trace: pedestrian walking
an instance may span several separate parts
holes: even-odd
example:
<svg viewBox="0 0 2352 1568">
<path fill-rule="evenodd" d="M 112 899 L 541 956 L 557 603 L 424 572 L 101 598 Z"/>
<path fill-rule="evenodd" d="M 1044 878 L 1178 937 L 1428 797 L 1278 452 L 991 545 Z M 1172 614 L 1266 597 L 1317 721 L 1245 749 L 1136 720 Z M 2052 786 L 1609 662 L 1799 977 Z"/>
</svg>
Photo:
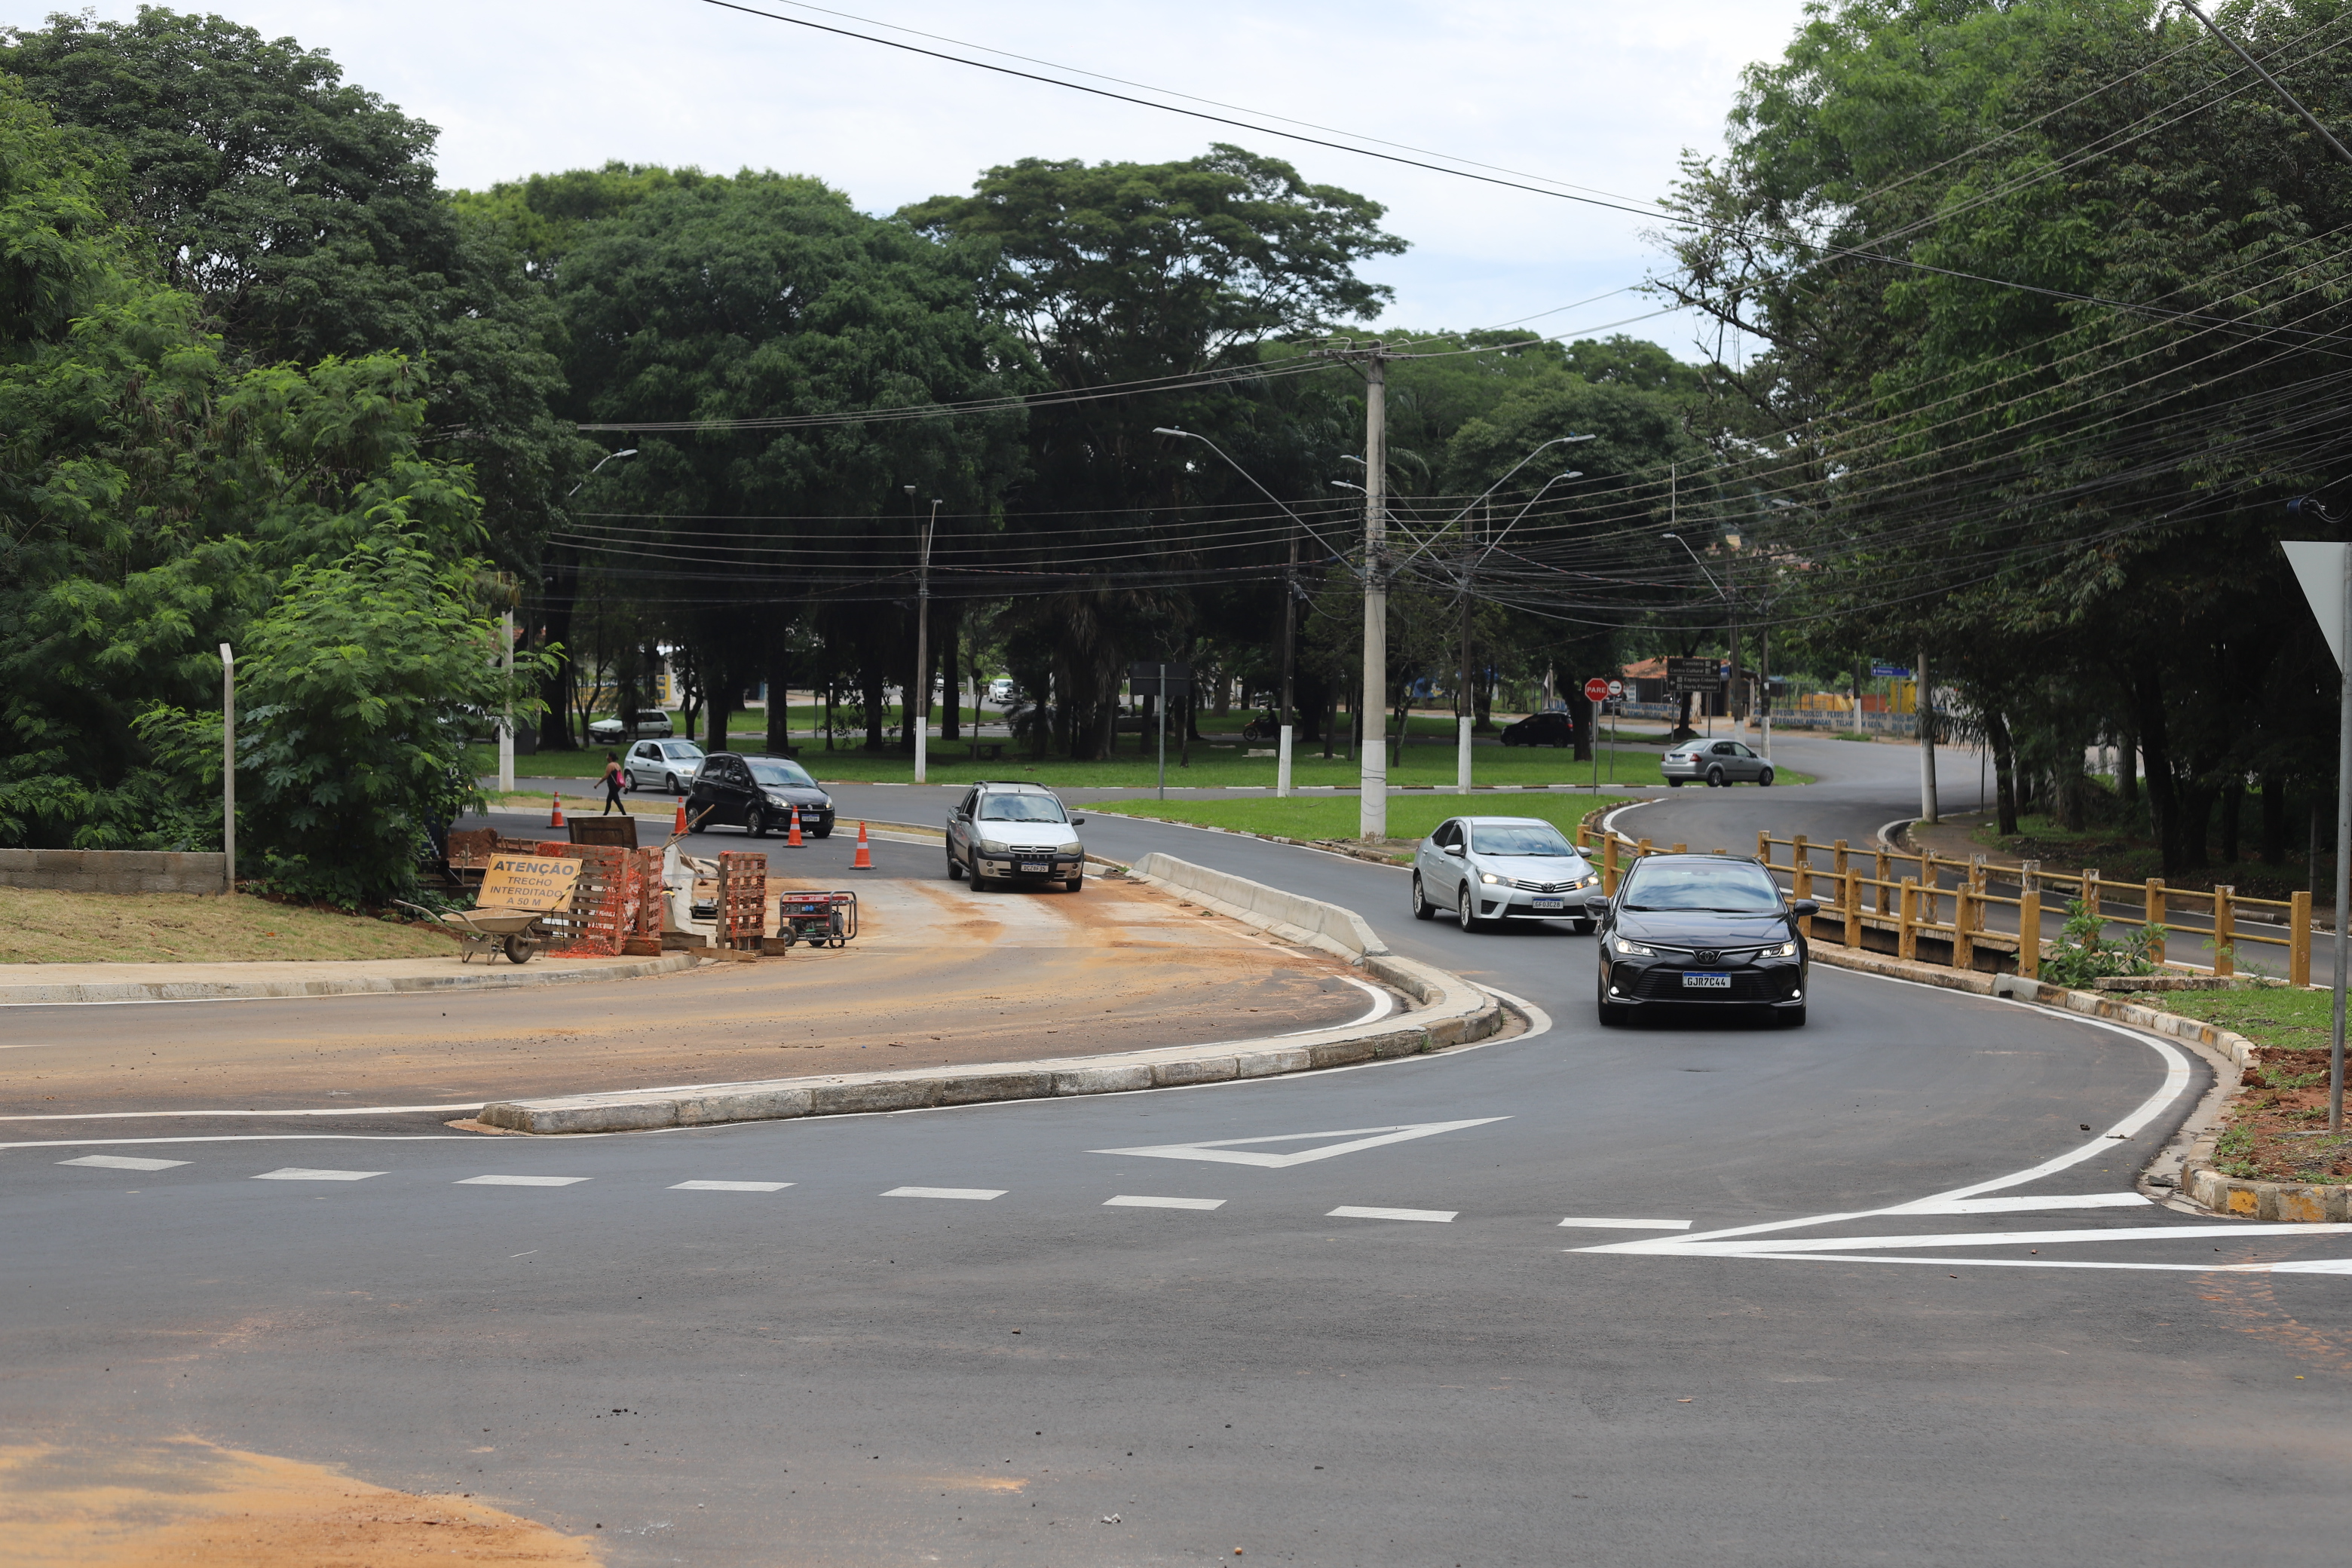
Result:
<svg viewBox="0 0 2352 1568">
<path fill-rule="evenodd" d="M 621 794 L 629 783 L 615 753 L 608 751 L 603 780 L 606 796 L 604 810 L 599 816 L 619 811 L 625 815 L 625 809 L 621 801 Z"/>
</svg>

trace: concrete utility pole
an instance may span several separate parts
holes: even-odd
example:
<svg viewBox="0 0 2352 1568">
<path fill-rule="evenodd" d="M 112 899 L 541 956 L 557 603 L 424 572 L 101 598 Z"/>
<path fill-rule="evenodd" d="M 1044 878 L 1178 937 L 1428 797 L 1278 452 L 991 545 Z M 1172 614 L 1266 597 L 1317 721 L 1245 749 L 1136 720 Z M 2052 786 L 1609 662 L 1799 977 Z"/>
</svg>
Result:
<svg viewBox="0 0 2352 1568">
<path fill-rule="evenodd" d="M 1367 380 L 1366 479 L 1362 719 L 1364 739 L 1360 771 L 1360 837 L 1369 842 L 1387 837 L 1385 696 L 1387 667 L 1385 552 L 1385 366 L 1380 341 L 1373 341 L 1364 367 Z"/>
<path fill-rule="evenodd" d="M 499 724 L 499 789 L 503 795 L 514 792 L 515 742 L 511 687 L 514 667 L 514 652 L 516 630 L 514 614 L 510 609 L 501 616 L 502 641 L 500 665 L 508 688 L 505 708 Z"/>
<path fill-rule="evenodd" d="M 236 888 L 236 773 L 234 656 L 230 643 L 223 642 L 218 646 L 223 667 L 223 705 L 224 721 L 223 770 L 225 894 L 234 894 Z"/>
<path fill-rule="evenodd" d="M 1918 653 L 1915 676 L 1915 717 L 1921 751 L 1921 819 L 1929 826 L 1939 821 L 1936 769 L 1933 707 L 1927 659 L 1924 652 Z"/>
<path fill-rule="evenodd" d="M 919 696 L 915 724 L 913 780 L 918 784 L 927 783 L 928 731 L 930 710 L 930 678 L 928 664 L 928 631 L 929 594 L 928 577 L 929 558 L 940 498 L 932 500 L 930 517 L 922 530 L 919 579 L 918 647 L 917 676 Z"/>
<path fill-rule="evenodd" d="M 1297 605 L 1298 597 L 1297 574 L 1298 535 L 1295 517 L 1288 539 L 1288 559 L 1284 580 L 1284 646 L 1276 795 L 1286 798 L 1291 795 L 1295 729 L 1294 700 Z"/>
</svg>

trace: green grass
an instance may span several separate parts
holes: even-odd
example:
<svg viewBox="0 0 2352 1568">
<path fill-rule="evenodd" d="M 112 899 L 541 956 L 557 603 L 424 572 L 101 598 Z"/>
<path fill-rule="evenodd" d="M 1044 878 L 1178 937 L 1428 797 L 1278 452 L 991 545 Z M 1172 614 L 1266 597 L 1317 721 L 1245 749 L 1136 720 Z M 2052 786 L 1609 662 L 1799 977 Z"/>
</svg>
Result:
<svg viewBox="0 0 2352 1568">
<path fill-rule="evenodd" d="M 1354 839 L 1358 831 L 1360 801 L 1354 796 L 1335 797 L 1167 802 L 1138 800 L 1091 803 L 1085 810 L 1221 827 L 1241 832 L 1306 840 Z M 1554 823 L 1570 837 L 1589 814 L 1627 804 L 1628 796 L 1483 795 L 1465 798 L 1449 795 L 1391 797 L 1388 811 L 1389 837 L 1397 840 L 1423 838 L 1448 817 L 1465 814 L 1536 817 Z"/>
<path fill-rule="evenodd" d="M 2326 991 L 2269 986 L 2245 991 L 2133 993 L 2129 999 L 2135 1003 L 2212 1023 L 2239 1034 L 2261 1046 L 2302 1050 L 2328 1047 L 2331 1032 L 2332 995 Z"/>
</svg>

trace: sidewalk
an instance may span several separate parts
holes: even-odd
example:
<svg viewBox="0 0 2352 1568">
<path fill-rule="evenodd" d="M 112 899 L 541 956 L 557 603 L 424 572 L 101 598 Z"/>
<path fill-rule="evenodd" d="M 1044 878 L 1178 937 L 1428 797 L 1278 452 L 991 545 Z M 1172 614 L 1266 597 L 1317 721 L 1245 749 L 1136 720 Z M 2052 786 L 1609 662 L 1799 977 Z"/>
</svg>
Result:
<svg viewBox="0 0 2352 1568">
<path fill-rule="evenodd" d="M 500 990 L 612 981 L 682 972 L 698 962 L 695 953 L 680 952 L 651 957 L 538 959 L 523 966 L 499 961 L 460 964 L 456 956 L 400 960 L 156 963 L 23 963 L 0 967 L 0 1006 L 251 999 L 456 990 Z"/>
</svg>

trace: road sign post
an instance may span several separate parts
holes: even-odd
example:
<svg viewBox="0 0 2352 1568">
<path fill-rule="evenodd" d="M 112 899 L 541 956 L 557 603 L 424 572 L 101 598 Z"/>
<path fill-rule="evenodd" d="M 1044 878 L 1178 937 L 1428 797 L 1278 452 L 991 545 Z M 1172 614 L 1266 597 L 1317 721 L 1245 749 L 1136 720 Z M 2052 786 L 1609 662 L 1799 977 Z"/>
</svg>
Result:
<svg viewBox="0 0 2352 1568">
<path fill-rule="evenodd" d="M 1617 721 L 1621 713 L 1624 688 L 1622 680 L 1611 679 L 1608 683 L 1608 692 L 1612 701 L 1610 715 L 1612 720 L 1610 738 L 1609 779 L 1613 784 L 1614 772 L 1614 754 L 1618 738 Z"/>
<path fill-rule="evenodd" d="M 2339 1132 L 2343 1130 L 2347 951 L 2352 933 L 2347 931 L 2347 908 L 2352 901 L 2352 668 L 2347 668 L 2347 649 L 2352 649 L 2352 546 L 2333 542 L 2282 542 L 2282 545 L 2339 668 L 2339 762 L 2336 847 L 2334 884 L 2335 931 L 2330 1058 L 2329 1131 Z"/>
<path fill-rule="evenodd" d="M 1600 788 L 1601 764 L 1601 748 L 1598 742 L 1598 720 L 1603 704 L 1611 695 L 1612 681 L 1603 677 L 1597 676 L 1588 679 L 1583 688 L 1583 693 L 1587 700 L 1590 728 L 1588 738 L 1592 749 L 1592 789 L 1597 797 Z"/>
<path fill-rule="evenodd" d="M 1130 691 L 1137 697 L 1153 695 L 1158 700 L 1158 798 L 1165 799 L 1165 751 L 1168 709 L 1171 694 L 1191 695 L 1191 671 L 1188 664 L 1156 662 L 1132 664 L 1129 672 Z"/>
</svg>

